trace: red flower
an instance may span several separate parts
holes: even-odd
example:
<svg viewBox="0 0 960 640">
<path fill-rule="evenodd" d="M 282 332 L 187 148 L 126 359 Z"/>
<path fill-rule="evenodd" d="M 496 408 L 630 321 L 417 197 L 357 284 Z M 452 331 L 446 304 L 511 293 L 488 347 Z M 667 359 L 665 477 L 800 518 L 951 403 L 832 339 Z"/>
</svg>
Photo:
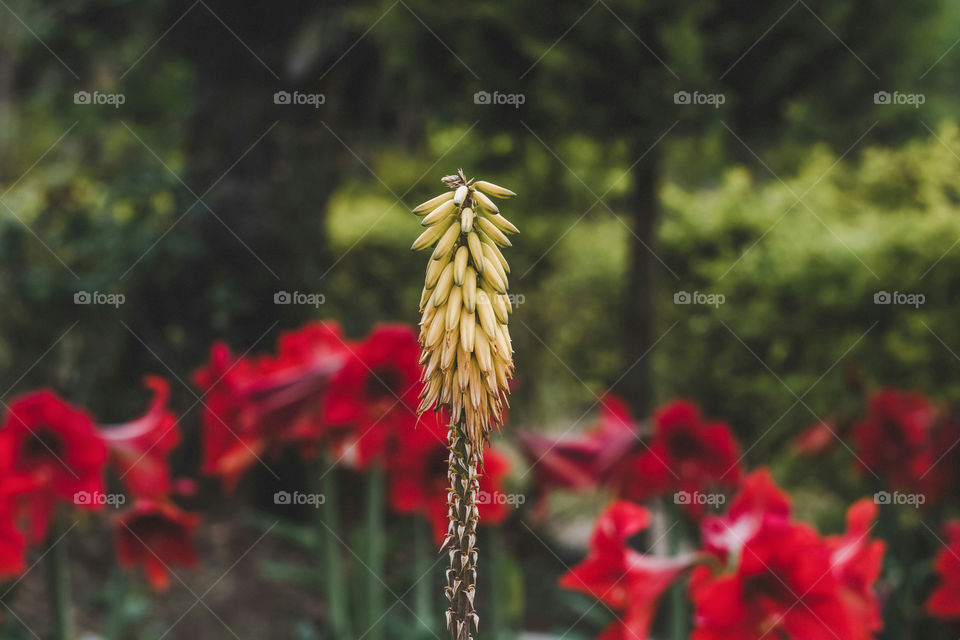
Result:
<svg viewBox="0 0 960 640">
<path fill-rule="evenodd" d="M 26 545 L 23 533 L 16 527 L 11 507 L 4 507 L 0 516 L 0 580 L 6 580 L 14 578 L 26 569 L 25 556 Z"/>
<path fill-rule="evenodd" d="M 584 490 L 598 487 L 610 481 L 631 451 L 639 444 L 636 426 L 624 402 L 617 398 L 608 395 L 602 402 L 602 413 L 598 424 L 582 436 L 571 438 L 552 438 L 547 435 L 531 432 L 520 433 L 518 438 L 522 453 L 530 463 L 540 492 L 544 493 L 555 488 Z"/>
<path fill-rule="evenodd" d="M 130 569 L 142 566 L 152 587 L 158 591 L 165 590 L 169 584 L 169 571 L 174 566 L 195 567 L 198 563 L 195 547 L 194 536 L 199 520 L 196 516 L 186 513 L 169 503 L 146 499 L 138 501 L 115 521 L 116 551 L 118 561 L 123 568 Z"/>
<path fill-rule="evenodd" d="M 586 559 L 560 578 L 560 586 L 587 593 L 601 601 L 622 616 L 601 634 L 601 640 L 646 640 L 660 596 L 692 562 L 694 556 L 670 557 L 655 557 L 642 554 L 628 547 L 627 540 L 647 527 L 650 519 L 648 510 L 630 502 L 620 501 L 610 506 L 598 519 L 590 543 L 590 552 Z"/>
<path fill-rule="evenodd" d="M 772 637 L 784 636 L 801 640 L 818 640 L 866 638 L 873 637 L 857 621 L 840 597 L 836 580 L 831 571 L 829 551 L 812 528 L 803 525 L 793 525 L 746 543 L 737 572 L 712 576 L 706 567 L 697 568 L 691 579 L 691 594 L 696 610 L 693 640 L 758 639 L 771 633 Z"/>
<path fill-rule="evenodd" d="M 924 494 L 929 502 L 940 496 L 949 489 L 953 462 L 940 459 L 950 450 L 960 431 L 952 421 L 943 419 L 922 394 L 900 392 L 893 390 L 883 390 L 870 397 L 866 419 L 854 426 L 853 437 L 860 467 L 864 470 L 882 475 L 892 488 Z"/>
<path fill-rule="evenodd" d="M 850 531 L 841 538 L 822 539 L 811 526 L 790 521 L 788 500 L 772 481 L 767 471 L 761 470 L 747 477 L 743 488 L 724 518 L 707 518 L 704 522 L 704 537 L 708 550 L 716 555 L 720 567 L 727 567 L 717 574 L 708 566 L 698 567 L 691 576 L 690 591 L 695 608 L 695 628 L 691 638 L 695 640 L 754 640 L 764 637 L 788 637 L 798 640 L 870 640 L 879 622 L 874 616 L 872 589 L 883 545 L 866 539 L 865 521 L 872 517 L 859 503 L 851 510 Z"/>
<path fill-rule="evenodd" d="M 622 494 L 625 498 L 641 501 L 650 497 L 673 491 L 696 492 L 716 485 L 735 486 L 739 480 L 739 448 L 727 425 L 721 422 L 705 422 L 696 406 L 682 399 L 660 409 L 654 417 L 655 436 L 646 451 L 638 455 L 631 468 L 622 480 Z"/>
<path fill-rule="evenodd" d="M 162 497 L 171 491 L 170 472 L 167 461 L 168 454 L 180 443 L 180 432 L 177 426 L 177 418 L 167 407 L 170 392 L 168 381 L 156 376 L 147 376 L 144 383 L 154 394 L 146 413 L 137 419 L 118 425 L 101 427 L 100 433 L 109 448 L 111 461 L 129 491 L 138 497 Z"/>
<path fill-rule="evenodd" d="M 17 501 L 30 519 L 30 540 L 39 541 L 46 535 L 50 518 L 58 502 L 70 502 L 92 509 L 100 508 L 98 501 L 89 498 L 103 492 L 103 471 L 107 456 L 106 446 L 94 427 L 93 421 L 86 412 L 67 403 L 50 391 L 42 390 L 22 396 L 11 403 L 3 427 L 0 431 L 0 469 L 7 469 L 14 482 L 34 487 L 27 498 Z M 77 498 L 77 494 L 85 494 L 87 499 Z"/>
<path fill-rule="evenodd" d="M 947 539 L 946 547 L 937 556 L 935 562 L 935 570 L 939 577 L 939 583 L 928 599 L 925 606 L 928 613 L 933 616 L 946 619 L 955 619 L 960 618 L 960 520 L 955 520 L 945 524 L 945 531 Z"/>
<path fill-rule="evenodd" d="M 388 457 L 387 469 L 390 487 L 390 501 L 393 509 L 400 514 L 416 514 L 426 517 L 431 523 L 435 539 L 439 543 L 445 538 L 449 522 L 447 515 L 448 469 L 447 430 L 440 421 L 427 418 L 410 431 L 404 442 L 402 455 Z M 502 483 L 509 470 L 509 460 L 495 449 L 489 447 L 485 452 L 477 504 L 480 524 L 498 524 L 503 522 L 508 514 L 507 496 L 502 489 Z"/>
<path fill-rule="evenodd" d="M 2 477 L 0 481 L 0 581 L 15 577 L 24 571 L 26 567 L 25 559 L 26 543 L 24 535 L 17 526 L 16 512 L 14 499 L 23 489 L 16 486 L 17 482 L 8 477 Z"/>
<path fill-rule="evenodd" d="M 871 540 L 868 535 L 877 517 L 877 505 L 872 499 L 864 498 L 853 504 L 847 511 L 847 530 L 844 535 L 828 537 L 828 543 L 832 549 L 831 562 L 832 568 L 840 584 L 841 596 L 849 609 L 856 615 L 865 629 L 876 632 L 882 630 L 882 620 L 879 604 L 873 586 L 879 576 L 885 551 L 885 543 L 880 540 Z"/>
<path fill-rule="evenodd" d="M 397 437 L 404 438 L 417 421 L 417 409 L 421 389 L 419 357 L 421 353 L 416 332 L 408 325 L 384 324 L 374 328 L 366 340 L 352 348 L 352 356 L 332 382 L 326 399 L 324 418 L 330 427 L 351 428 L 345 444 L 354 455 L 351 461 L 362 468 L 388 454 L 388 450 L 397 445 Z"/>
<path fill-rule="evenodd" d="M 336 325 L 331 323 L 314 323 L 281 336 L 278 355 L 234 358 L 226 345 L 219 343 L 213 346 L 209 363 L 194 375 L 195 382 L 203 392 L 202 438 L 204 446 L 204 473 L 221 476 L 229 487 L 269 449 L 292 443 L 315 445 L 322 434 L 324 426 L 321 417 L 323 394 L 329 380 L 344 364 L 348 351 Z"/>
<path fill-rule="evenodd" d="M 734 498 L 726 514 L 721 517 L 707 517 L 701 523 L 701 531 L 704 548 L 720 557 L 725 564 L 732 555 L 735 559 L 740 557 L 744 545 L 762 531 L 773 531 L 789 526 L 791 506 L 789 497 L 776 484 L 768 470 L 760 469 L 746 476 L 739 492 Z"/>
</svg>

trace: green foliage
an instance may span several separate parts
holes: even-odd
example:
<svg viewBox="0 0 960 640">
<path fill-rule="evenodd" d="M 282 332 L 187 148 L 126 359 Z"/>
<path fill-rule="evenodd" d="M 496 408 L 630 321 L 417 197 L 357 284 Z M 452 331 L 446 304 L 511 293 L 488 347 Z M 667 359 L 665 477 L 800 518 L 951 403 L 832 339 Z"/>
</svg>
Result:
<svg viewBox="0 0 960 640">
<path fill-rule="evenodd" d="M 747 445 L 762 437 L 750 457 L 765 461 L 802 427 L 828 415 L 849 391 L 844 386 L 843 366 L 855 363 L 869 384 L 922 389 L 948 399 L 957 397 L 960 388 L 950 372 L 959 367 L 960 332 L 952 318 L 952 298 L 960 288 L 960 253 L 954 245 L 960 233 L 955 175 L 960 138 L 955 125 L 947 125 L 934 137 L 910 143 L 901 149 L 869 147 L 858 160 L 841 159 L 821 148 L 814 148 L 795 173 L 780 180 L 755 177 L 744 168 L 731 168 L 717 189 L 694 190 L 668 184 L 661 195 L 668 212 L 660 233 L 664 260 L 681 276 L 660 294 L 663 326 L 678 323 L 657 354 L 657 375 L 665 395 L 684 394 L 702 401 L 713 415 L 730 418 Z M 721 307 L 674 305 L 671 297 L 676 290 L 722 293 L 727 300 Z M 921 306 L 874 304 L 874 294 L 885 291 L 926 296 Z"/>
</svg>

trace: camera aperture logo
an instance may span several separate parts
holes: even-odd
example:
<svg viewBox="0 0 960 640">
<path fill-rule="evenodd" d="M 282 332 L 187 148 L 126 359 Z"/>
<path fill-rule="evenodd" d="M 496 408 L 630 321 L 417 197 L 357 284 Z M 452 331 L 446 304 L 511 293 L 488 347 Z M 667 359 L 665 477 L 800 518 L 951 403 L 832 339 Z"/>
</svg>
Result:
<svg viewBox="0 0 960 640">
<path fill-rule="evenodd" d="M 99 91 L 90 92 L 81 90 L 74 93 L 73 100 L 76 105 L 107 105 L 118 109 L 126 100 L 125 95 L 121 93 L 103 93 Z"/>
<path fill-rule="evenodd" d="M 476 503 L 479 505 L 506 505 L 511 506 L 516 509 L 525 503 L 526 499 L 525 494 L 511 493 L 506 493 L 498 491 L 491 492 L 484 490 L 479 490 L 476 495 Z"/>
<path fill-rule="evenodd" d="M 73 500 L 74 504 L 80 506 L 94 507 L 107 506 L 117 508 L 123 506 L 126 502 L 126 496 L 122 494 L 105 493 L 97 491 L 92 492 L 86 491 L 79 491 L 74 493 Z"/>
<path fill-rule="evenodd" d="M 918 109 L 920 105 L 924 104 L 926 100 L 925 94 L 919 93 L 904 93 L 897 91 L 890 92 L 884 91 L 879 91 L 874 94 L 874 104 L 879 105 L 908 105 Z"/>
<path fill-rule="evenodd" d="M 320 493 L 303 493 L 299 491 L 287 492 L 289 491 L 277 491 L 274 495 L 274 504 L 279 505 L 310 506 L 318 508 L 325 503 L 325 495 Z"/>
<path fill-rule="evenodd" d="M 321 293 L 308 293 L 296 291 L 291 292 L 285 291 L 277 291 L 274 295 L 274 304 L 281 305 L 309 305 L 318 308 L 325 303 L 325 295 Z"/>
<path fill-rule="evenodd" d="M 921 493 L 913 494 L 902 493 L 898 491 L 891 492 L 881 491 L 874 494 L 874 502 L 878 505 L 906 505 L 918 508 L 927 502 L 925 495 Z"/>
<path fill-rule="evenodd" d="M 912 306 L 916 309 L 925 303 L 925 295 L 921 293 L 911 293 L 895 291 L 891 292 L 885 291 L 879 291 L 874 294 L 873 298 L 874 304 L 881 305 L 897 305 Z"/>
<path fill-rule="evenodd" d="M 82 291 L 78 291 L 74 293 L 73 300 L 75 305 L 102 305 L 111 306 L 118 308 L 125 303 L 125 295 L 120 293 L 107 293 L 96 291 L 92 292 Z"/>
<path fill-rule="evenodd" d="M 724 93 L 702 93 L 698 91 L 689 92 L 687 91 L 679 91 L 674 93 L 673 100 L 675 105 L 703 105 L 712 106 L 717 109 L 726 102 L 726 98 Z"/>
<path fill-rule="evenodd" d="M 481 105 L 507 105 L 512 106 L 517 109 L 526 102 L 525 94 L 519 93 L 502 93 L 498 91 L 490 92 L 481 90 L 476 92 L 473 97 L 474 104 Z"/>
<path fill-rule="evenodd" d="M 696 291 L 692 292 L 682 291 L 678 291 L 674 293 L 673 300 L 675 305 L 703 305 L 712 306 L 716 308 L 725 303 L 725 295 L 717 293 L 707 293 Z"/>
<path fill-rule="evenodd" d="M 679 491 L 674 494 L 673 498 L 674 504 L 681 505 L 696 505 L 714 507 L 719 507 L 726 503 L 726 495 L 722 493 L 705 493 L 698 491 L 688 492 L 690 491 Z"/>
<path fill-rule="evenodd" d="M 311 106 L 314 108 L 318 108 L 325 103 L 325 94 L 319 93 L 303 93 L 299 91 L 290 92 L 281 90 L 274 93 L 273 100 L 276 105 L 294 105 L 298 106 L 303 105 Z"/>
</svg>

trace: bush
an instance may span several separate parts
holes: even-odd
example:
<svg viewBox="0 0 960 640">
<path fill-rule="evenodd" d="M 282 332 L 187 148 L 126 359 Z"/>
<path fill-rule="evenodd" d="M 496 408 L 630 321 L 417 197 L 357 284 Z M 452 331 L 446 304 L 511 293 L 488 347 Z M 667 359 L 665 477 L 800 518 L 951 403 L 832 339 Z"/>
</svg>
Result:
<svg viewBox="0 0 960 640">
<path fill-rule="evenodd" d="M 663 259 L 680 277 L 675 283 L 668 276 L 660 300 L 663 329 L 677 323 L 656 353 L 656 367 L 663 394 L 695 396 L 713 414 L 730 418 L 747 444 L 762 437 L 751 454 L 756 461 L 782 446 L 786 438 L 838 405 L 844 392 L 844 370 L 853 375 L 867 371 L 867 384 L 919 388 L 949 398 L 958 392 L 956 378 L 945 374 L 959 367 L 960 331 L 952 318 L 952 297 L 960 288 L 960 222 L 955 175 L 960 138 L 956 125 L 944 125 L 936 135 L 898 149 L 866 148 L 858 159 L 842 158 L 816 147 L 794 175 L 761 182 L 742 166 L 728 171 L 717 188 L 698 190 L 667 184 L 661 194 L 667 212 L 660 231 Z M 721 293 L 726 301 L 718 307 L 673 304 L 675 290 Z M 921 295 L 910 304 L 876 304 L 874 298 L 883 292 Z"/>
</svg>

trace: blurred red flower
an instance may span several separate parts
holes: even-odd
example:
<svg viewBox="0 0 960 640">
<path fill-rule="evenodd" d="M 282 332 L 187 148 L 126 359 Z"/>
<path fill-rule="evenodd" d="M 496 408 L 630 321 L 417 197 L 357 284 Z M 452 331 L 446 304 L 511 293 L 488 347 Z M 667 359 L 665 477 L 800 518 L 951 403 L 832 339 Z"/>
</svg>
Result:
<svg viewBox="0 0 960 640">
<path fill-rule="evenodd" d="M 956 423 L 940 414 L 922 394 L 885 389 L 878 392 L 869 399 L 866 418 L 854 426 L 853 439 L 860 469 L 880 475 L 892 489 L 923 493 L 928 504 L 943 495 L 950 487 L 954 463 L 943 459 L 952 448 L 960 432 Z"/>
<path fill-rule="evenodd" d="M 670 492 L 687 492 L 691 495 L 712 488 L 737 486 L 740 476 L 739 447 L 726 423 L 704 421 L 694 403 L 678 400 L 662 408 L 653 416 L 654 434 L 647 445 L 640 438 L 639 429 L 622 400 L 611 397 L 604 399 L 600 423 L 581 437 L 557 438 L 530 432 L 520 434 L 519 441 L 522 453 L 529 460 L 535 476 L 538 497 L 546 497 L 552 489 L 586 490 L 611 485 L 621 498 L 639 502 Z M 702 515 L 703 505 L 692 499 L 684 508 L 694 516 Z"/>
<path fill-rule="evenodd" d="M 120 565 L 129 570 L 138 566 L 143 567 L 151 587 L 158 591 L 164 591 L 169 585 L 169 572 L 173 566 L 195 567 L 198 563 L 194 537 L 199 520 L 197 516 L 186 513 L 170 503 L 142 498 L 115 520 L 116 554 Z"/>
<path fill-rule="evenodd" d="M 316 444 L 323 432 L 322 410 L 323 394 L 331 377 L 343 367 L 350 354 L 336 324 L 317 322 L 280 336 L 278 356 L 256 356 L 234 357 L 226 345 L 217 342 L 212 348 L 209 362 L 194 374 L 194 381 L 203 392 L 204 409 L 202 422 L 203 458 L 203 473 L 220 476 L 229 488 L 269 449 L 292 443 Z"/>
<path fill-rule="evenodd" d="M 419 359 L 421 353 L 416 332 L 409 325 L 395 324 L 385 324 L 375 327 L 364 341 L 352 346 L 350 358 L 331 383 L 324 407 L 324 419 L 331 428 L 349 428 L 344 445 L 347 460 L 362 469 L 375 460 L 381 460 L 417 422 L 417 408 L 422 387 Z"/>
<path fill-rule="evenodd" d="M 872 590 L 884 547 L 867 538 L 868 522 L 874 515 L 859 503 L 851 509 L 849 533 L 841 537 L 824 539 L 810 526 L 791 521 L 789 499 L 777 488 L 766 469 L 747 476 L 740 493 L 725 516 L 704 519 L 704 540 L 708 551 L 716 555 L 720 572 L 708 566 L 697 567 L 691 576 L 690 591 L 695 608 L 695 627 L 692 640 L 751 639 L 786 636 L 798 640 L 869 640 L 879 627 Z"/>
<path fill-rule="evenodd" d="M 9 477 L 0 477 L 0 581 L 12 578 L 23 572 L 26 567 L 25 559 L 26 543 L 25 537 L 18 527 L 14 499 L 24 489 L 17 486 L 17 482 Z"/>
<path fill-rule="evenodd" d="M 144 381 L 146 387 L 154 393 L 146 413 L 142 416 L 126 423 L 100 427 L 100 434 L 108 446 L 111 462 L 130 493 L 140 497 L 160 497 L 168 494 L 171 489 L 170 472 L 167 459 L 169 454 L 180 442 L 180 432 L 177 426 L 177 416 L 167 409 L 170 392 L 169 384 L 165 379 L 155 376 L 147 376 Z"/>
<path fill-rule="evenodd" d="M 11 402 L 0 435 L 0 469 L 7 469 L 12 482 L 32 487 L 29 493 L 20 495 L 17 501 L 18 510 L 27 515 L 29 522 L 29 540 L 38 542 L 46 536 L 49 523 L 58 502 L 66 502 L 90 509 L 99 509 L 102 505 L 94 497 L 104 490 L 103 470 L 107 459 L 107 448 L 97 431 L 91 418 L 85 411 L 69 404 L 47 389 L 24 395 Z"/>
<path fill-rule="evenodd" d="M 945 548 L 938 553 L 935 562 L 935 570 L 939 578 L 939 583 L 929 597 L 925 606 L 928 613 L 933 616 L 946 619 L 960 619 L 960 520 L 955 520 L 947 523 L 944 528 L 947 539 Z"/>
<path fill-rule="evenodd" d="M 627 540 L 646 528 L 650 521 L 649 513 L 645 508 L 626 501 L 618 501 L 607 508 L 598 520 L 591 538 L 589 554 L 585 560 L 573 568 L 560 579 L 560 587 L 584 592 L 605 603 L 621 617 L 603 632 L 599 640 L 646 640 L 656 611 L 659 598 L 693 561 L 694 555 L 675 557 L 655 557 L 639 553 L 627 546 Z"/>
<path fill-rule="evenodd" d="M 409 432 L 404 440 L 402 453 L 388 457 L 387 464 L 391 507 L 399 514 L 419 514 L 427 518 L 431 524 L 435 540 L 439 544 L 446 535 L 449 522 L 447 515 L 448 469 L 447 430 L 440 419 L 434 420 L 427 418 Z M 487 448 L 484 453 L 477 504 L 481 525 L 498 524 L 506 520 L 509 508 L 508 495 L 503 490 L 503 481 L 509 470 L 509 460 L 494 448 Z"/>
<path fill-rule="evenodd" d="M 847 511 L 847 530 L 842 536 L 831 536 L 826 539 L 832 551 L 831 558 L 831 565 L 840 585 L 840 594 L 847 606 L 864 625 L 867 630 L 875 632 L 882 630 L 882 620 L 879 603 L 873 586 L 879 576 L 886 547 L 883 541 L 869 538 L 868 535 L 877 518 L 877 506 L 873 499 L 865 498 L 853 504 Z"/>
<path fill-rule="evenodd" d="M 744 545 L 762 530 L 769 531 L 787 527 L 790 521 L 791 505 L 789 496 L 778 487 L 768 470 L 760 469 L 746 476 L 738 493 L 733 499 L 727 512 L 722 516 L 705 517 L 700 525 L 704 549 L 718 556 L 725 565 L 731 557 L 735 559 L 741 556 Z"/>
<path fill-rule="evenodd" d="M 620 480 L 622 496 L 639 502 L 651 497 L 674 491 L 696 492 L 715 486 L 737 486 L 740 476 L 739 447 L 726 423 L 704 421 L 698 408 L 688 401 L 678 400 L 658 410 L 654 417 L 654 436 L 646 450 L 635 457 Z M 693 512 L 700 512 L 699 505 L 695 502 L 689 504 Z"/>
<path fill-rule="evenodd" d="M 545 434 L 533 432 L 522 432 L 518 434 L 518 442 L 522 453 L 529 462 L 534 476 L 538 495 L 544 499 L 552 489 L 586 490 L 599 487 L 611 481 L 628 456 L 639 443 L 638 429 L 624 402 L 618 398 L 608 395 L 601 400 L 602 411 L 597 424 L 581 436 L 555 438 Z"/>
</svg>

